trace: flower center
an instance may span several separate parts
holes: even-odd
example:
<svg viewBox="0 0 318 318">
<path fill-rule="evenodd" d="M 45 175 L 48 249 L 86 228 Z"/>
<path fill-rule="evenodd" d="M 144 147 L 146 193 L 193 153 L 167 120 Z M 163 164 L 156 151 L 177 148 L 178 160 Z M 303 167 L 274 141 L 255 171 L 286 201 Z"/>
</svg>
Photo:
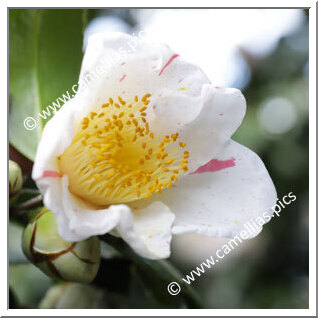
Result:
<svg viewBox="0 0 318 318">
<path fill-rule="evenodd" d="M 69 188 L 72 193 L 96 205 L 105 205 L 129 202 L 144 198 L 148 198 L 155 193 L 161 193 L 164 188 L 171 187 L 181 173 L 187 171 L 189 152 L 184 149 L 185 143 L 178 141 L 178 133 L 164 136 L 155 136 L 150 129 L 146 111 L 150 102 L 151 94 L 147 94 L 141 98 L 137 96 L 130 100 L 126 101 L 119 96 L 117 102 L 110 98 L 108 102 L 100 106 L 96 112 L 91 112 L 82 119 L 81 126 L 70 145 L 60 157 L 60 169 L 62 173 L 68 175 L 69 181 Z"/>
</svg>

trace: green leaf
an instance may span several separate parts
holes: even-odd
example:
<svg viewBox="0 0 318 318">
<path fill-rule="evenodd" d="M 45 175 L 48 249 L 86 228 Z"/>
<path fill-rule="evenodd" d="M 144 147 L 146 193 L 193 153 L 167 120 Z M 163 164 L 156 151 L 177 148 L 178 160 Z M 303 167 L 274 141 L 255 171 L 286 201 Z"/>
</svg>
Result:
<svg viewBox="0 0 318 318">
<path fill-rule="evenodd" d="M 21 243 L 23 231 L 23 227 L 18 224 L 11 222 L 10 221 L 8 230 L 9 234 L 9 260 L 10 264 L 28 263 L 28 261 L 25 256 L 22 250 Z"/>
<path fill-rule="evenodd" d="M 36 308 L 39 302 L 45 293 L 51 286 L 53 282 L 52 279 L 47 276 L 43 273 L 36 267 L 29 263 L 24 264 L 10 264 L 9 269 L 9 286 L 12 291 L 16 297 L 16 301 L 24 308 Z"/>
<path fill-rule="evenodd" d="M 9 121 L 9 138 L 12 145 L 25 156 L 33 161 L 42 130 L 46 122 L 52 115 L 52 108 L 48 112 L 46 108 L 68 91 L 71 99 L 73 93 L 71 89 L 73 85 L 77 83 L 82 58 L 83 32 L 86 21 L 86 11 L 81 9 L 9 9 L 9 86 L 10 98 Z M 25 117 L 33 117 L 38 125 L 32 130 L 27 130 L 24 126 Z M 45 120 L 38 114 L 44 115 L 43 110 L 50 113 Z M 65 102 L 59 101 L 60 107 Z"/>
<path fill-rule="evenodd" d="M 100 239 L 118 251 L 121 256 L 131 261 L 136 266 L 137 274 L 151 295 L 167 308 L 181 308 L 185 305 L 189 308 L 204 308 L 198 296 L 194 290 L 188 285 L 182 282 L 181 279 L 183 275 L 176 270 L 167 260 L 149 260 L 139 256 L 122 240 L 107 234 L 100 237 Z M 167 291 L 167 287 L 172 282 L 177 282 L 181 287 L 181 292 L 177 295 L 173 296 Z"/>
</svg>

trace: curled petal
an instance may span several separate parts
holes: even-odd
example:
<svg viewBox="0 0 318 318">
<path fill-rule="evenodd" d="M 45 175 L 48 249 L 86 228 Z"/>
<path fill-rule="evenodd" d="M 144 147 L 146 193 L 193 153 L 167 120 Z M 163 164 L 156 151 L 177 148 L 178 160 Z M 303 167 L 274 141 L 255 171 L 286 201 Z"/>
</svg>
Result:
<svg viewBox="0 0 318 318">
<path fill-rule="evenodd" d="M 170 243 L 172 236 L 171 231 L 171 227 L 174 219 L 174 215 L 166 205 L 161 202 L 153 202 L 153 203 L 141 209 L 132 207 L 132 211 L 123 213 L 119 224 L 117 227 L 117 232 L 137 253 L 144 257 L 152 259 L 160 259 L 170 257 Z"/>
</svg>

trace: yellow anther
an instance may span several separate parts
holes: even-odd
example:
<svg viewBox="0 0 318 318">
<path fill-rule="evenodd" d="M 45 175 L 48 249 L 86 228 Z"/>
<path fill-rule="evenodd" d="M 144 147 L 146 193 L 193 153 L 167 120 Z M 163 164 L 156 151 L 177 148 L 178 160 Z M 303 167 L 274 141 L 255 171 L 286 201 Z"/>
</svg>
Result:
<svg viewBox="0 0 318 318">
<path fill-rule="evenodd" d="M 178 137 L 178 133 L 174 133 L 176 134 L 172 134 L 171 137 L 173 141 L 177 141 L 176 140 Z"/>
<path fill-rule="evenodd" d="M 113 99 L 111 98 L 109 98 L 109 104 L 112 105 L 113 105 Z"/>
<path fill-rule="evenodd" d="M 182 164 L 181 167 L 184 171 L 188 171 L 188 168 L 186 164 Z"/>
<path fill-rule="evenodd" d="M 148 93 L 144 95 L 142 99 L 143 102 L 146 101 L 150 96 L 151 98 L 151 94 Z"/>
<path fill-rule="evenodd" d="M 139 162 L 142 166 L 144 163 L 144 159 L 140 159 Z"/>
<path fill-rule="evenodd" d="M 145 149 L 146 147 L 146 142 L 143 142 L 142 144 L 142 148 Z"/>
<path fill-rule="evenodd" d="M 142 112 L 146 110 L 148 108 L 145 106 L 141 108 L 140 107 L 139 111 Z"/>
<path fill-rule="evenodd" d="M 104 104 L 100 107 L 105 108 L 109 106 L 109 103 L 106 103 Z"/>
<path fill-rule="evenodd" d="M 135 102 L 138 102 L 138 96 L 135 96 L 134 98 Z"/>
<path fill-rule="evenodd" d="M 123 105 L 127 104 L 126 103 L 121 97 L 122 96 L 118 96 L 118 98 L 119 102 Z"/>
<path fill-rule="evenodd" d="M 129 115 L 130 118 L 133 118 L 134 116 L 133 112 L 132 114 L 131 112 Z"/>
<path fill-rule="evenodd" d="M 114 104 L 116 108 L 120 108 L 120 105 L 117 103 Z"/>
<path fill-rule="evenodd" d="M 144 112 L 143 112 L 139 115 L 143 116 L 147 116 L 148 115 Z"/>
<path fill-rule="evenodd" d="M 97 114 L 98 113 L 92 112 L 90 114 L 90 118 L 93 119 Z"/>
<path fill-rule="evenodd" d="M 169 159 L 171 160 L 167 160 L 166 162 L 164 162 L 165 165 L 169 165 L 174 162 L 174 159 Z"/>
<path fill-rule="evenodd" d="M 179 146 L 183 148 L 187 145 L 183 142 L 179 142 Z"/>
<path fill-rule="evenodd" d="M 120 112 L 118 116 L 120 118 L 124 116 L 124 112 Z"/>
</svg>

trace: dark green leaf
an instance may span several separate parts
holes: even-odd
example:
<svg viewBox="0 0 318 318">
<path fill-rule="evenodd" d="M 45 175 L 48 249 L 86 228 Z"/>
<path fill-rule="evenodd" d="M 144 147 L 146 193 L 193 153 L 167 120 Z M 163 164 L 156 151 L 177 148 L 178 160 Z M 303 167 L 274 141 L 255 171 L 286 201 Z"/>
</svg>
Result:
<svg viewBox="0 0 318 318">
<path fill-rule="evenodd" d="M 84 10 L 78 9 L 9 9 L 9 82 L 10 100 L 9 123 L 9 133 L 10 143 L 25 156 L 33 160 L 43 127 L 52 114 L 52 110 L 45 121 L 38 115 L 50 105 L 68 91 L 71 98 L 73 94 L 71 87 L 77 83 L 82 57 L 83 29 L 86 19 Z M 24 126 L 25 117 L 33 117 L 38 125 L 32 130 L 27 130 Z M 59 101 L 61 107 L 64 103 Z"/>
<path fill-rule="evenodd" d="M 17 305 L 16 299 L 13 293 L 9 287 L 9 309 L 16 309 L 18 308 Z"/>
</svg>

